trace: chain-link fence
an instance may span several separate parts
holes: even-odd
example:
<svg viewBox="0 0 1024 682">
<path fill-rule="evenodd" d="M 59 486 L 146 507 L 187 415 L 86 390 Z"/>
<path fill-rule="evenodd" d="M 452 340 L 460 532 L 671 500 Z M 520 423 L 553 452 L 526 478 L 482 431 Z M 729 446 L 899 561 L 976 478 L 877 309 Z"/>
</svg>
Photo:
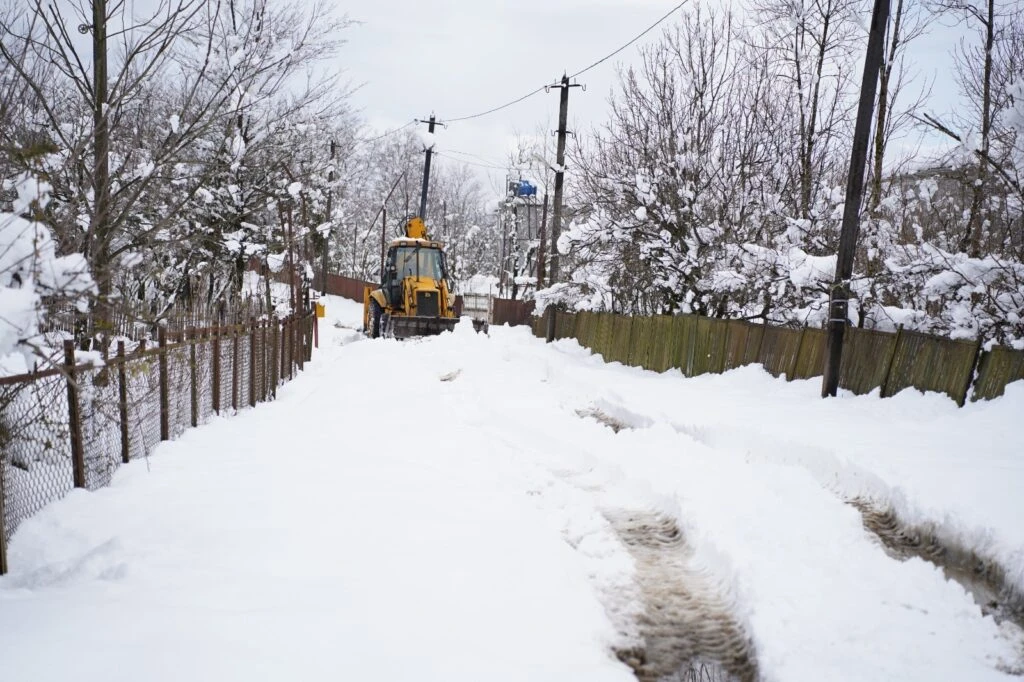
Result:
<svg viewBox="0 0 1024 682">
<path fill-rule="evenodd" d="M 275 397 L 277 384 L 288 380 L 311 356 L 316 330 L 316 317 L 308 314 L 283 320 L 253 321 L 249 324 L 191 330 L 171 336 L 161 330 L 159 345 L 147 349 L 144 342 L 127 351 L 122 343 L 104 366 L 75 366 L 73 348 L 66 344 L 64 366 L 42 372 L 0 378 L 0 575 L 7 571 L 6 542 L 25 519 L 78 486 L 92 490 L 108 485 L 120 464 L 148 456 L 159 442 L 177 437 L 191 426 L 202 424 L 215 414 L 229 414 Z"/>
</svg>

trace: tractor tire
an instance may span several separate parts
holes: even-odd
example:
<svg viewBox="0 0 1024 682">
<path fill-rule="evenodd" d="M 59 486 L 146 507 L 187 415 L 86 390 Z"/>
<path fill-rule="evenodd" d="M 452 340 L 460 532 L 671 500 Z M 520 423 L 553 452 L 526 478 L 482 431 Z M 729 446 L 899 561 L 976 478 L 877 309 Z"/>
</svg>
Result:
<svg viewBox="0 0 1024 682">
<path fill-rule="evenodd" d="M 367 333 L 370 338 L 379 338 L 381 334 L 381 323 L 382 311 L 380 306 L 375 300 L 371 300 L 370 303 L 369 317 Z"/>
</svg>

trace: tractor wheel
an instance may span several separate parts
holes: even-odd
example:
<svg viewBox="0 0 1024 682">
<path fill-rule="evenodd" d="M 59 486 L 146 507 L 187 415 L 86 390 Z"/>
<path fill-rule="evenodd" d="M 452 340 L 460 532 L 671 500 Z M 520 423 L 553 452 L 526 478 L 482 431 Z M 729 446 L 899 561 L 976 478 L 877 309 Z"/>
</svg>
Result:
<svg viewBox="0 0 1024 682">
<path fill-rule="evenodd" d="M 367 331 L 370 338 L 379 338 L 381 330 L 381 321 L 382 311 L 379 304 L 375 300 L 371 300 L 370 305 L 368 327 Z"/>
</svg>

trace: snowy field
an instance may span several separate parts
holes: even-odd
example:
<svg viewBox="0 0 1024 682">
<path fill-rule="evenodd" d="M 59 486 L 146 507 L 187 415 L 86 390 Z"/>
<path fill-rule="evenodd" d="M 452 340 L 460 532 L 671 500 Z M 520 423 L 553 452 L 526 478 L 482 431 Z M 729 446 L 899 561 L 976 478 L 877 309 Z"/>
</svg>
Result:
<svg viewBox="0 0 1024 682">
<path fill-rule="evenodd" d="M 608 364 L 568 339 L 547 346 L 523 328 L 492 328 L 488 338 L 461 324 L 453 334 L 413 341 L 365 340 L 359 332 L 361 306 L 332 297 L 313 362 L 270 403 L 194 430 L 119 471 L 110 489 L 74 493 L 23 524 L 10 545 L 11 574 L 0 579 L 0 674 L 4 682 L 162 680 L 613 681 L 661 678 L 698 658 L 738 679 L 796 682 L 830 680 L 1008 680 L 1024 671 L 1024 638 L 1002 607 L 977 603 L 1024 595 L 1024 382 L 1010 386 L 1004 399 L 960 408 L 944 397 L 907 392 L 886 400 L 848 395 L 822 402 L 817 381 L 786 383 L 752 367 L 691 379 Z M 871 514 L 928 536 L 934 554 L 982 560 L 1005 592 L 979 596 L 929 561 L 888 545 L 864 525 Z"/>
</svg>

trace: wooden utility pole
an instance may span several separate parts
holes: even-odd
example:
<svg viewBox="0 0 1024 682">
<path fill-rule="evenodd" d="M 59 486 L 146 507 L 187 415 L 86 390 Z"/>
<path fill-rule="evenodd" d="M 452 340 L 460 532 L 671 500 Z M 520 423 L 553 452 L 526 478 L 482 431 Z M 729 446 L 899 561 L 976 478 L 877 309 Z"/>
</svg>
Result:
<svg viewBox="0 0 1024 682">
<path fill-rule="evenodd" d="M 830 296 L 828 340 L 822 384 L 822 397 L 834 397 L 837 393 L 844 336 L 847 323 L 850 291 L 849 282 L 852 275 L 859 225 L 859 215 L 863 194 L 864 176 L 871 130 L 871 122 L 889 12 L 889 0 L 875 0 L 869 36 L 849 170 L 839 248 L 833 285 Z"/>
<path fill-rule="evenodd" d="M 426 208 L 432 152 L 433 154 L 433 140 L 431 136 L 430 145 L 425 147 L 425 158 L 423 176 L 419 217 L 426 222 Z M 424 122 L 428 123 L 428 133 L 432 136 L 435 130 L 436 119 L 433 113 L 429 119 Z M 423 121 L 417 121 L 422 123 Z"/>
<path fill-rule="evenodd" d="M 547 88 L 560 88 L 559 125 L 557 132 L 556 166 L 553 205 L 553 217 L 551 229 L 551 241 L 552 247 L 549 280 L 552 284 L 557 281 L 559 274 L 559 258 L 557 250 L 557 242 L 560 235 L 562 212 L 565 154 L 566 132 L 569 87 L 580 87 L 578 83 L 570 84 L 568 77 L 564 73 L 560 82 Z"/>
</svg>

